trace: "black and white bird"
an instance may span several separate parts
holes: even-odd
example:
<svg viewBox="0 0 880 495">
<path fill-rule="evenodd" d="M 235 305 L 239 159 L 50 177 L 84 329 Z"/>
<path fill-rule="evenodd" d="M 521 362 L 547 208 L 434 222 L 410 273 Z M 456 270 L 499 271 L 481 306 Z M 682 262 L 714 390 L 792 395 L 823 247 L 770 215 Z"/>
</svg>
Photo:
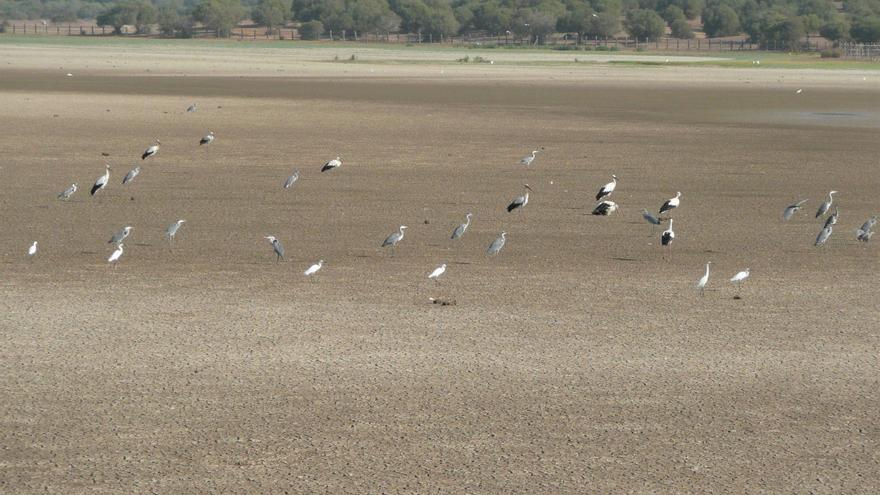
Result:
<svg viewBox="0 0 880 495">
<path fill-rule="evenodd" d="M 109 182 L 110 174 L 111 169 L 109 165 L 106 165 L 105 173 L 97 179 L 91 189 L 90 194 L 93 196 L 99 191 L 105 188 Z"/>
<path fill-rule="evenodd" d="M 108 243 L 116 244 L 118 245 L 122 243 L 124 239 L 130 235 L 132 228 L 131 226 L 125 226 L 124 228 L 117 232 L 112 235 Z"/>
<path fill-rule="evenodd" d="M 596 201 L 600 201 L 603 198 L 610 195 L 615 190 L 617 183 L 618 179 L 616 175 L 612 175 L 612 181 L 608 183 L 601 187 L 596 195 Z"/>
<path fill-rule="evenodd" d="M 680 200 L 681 192 L 677 192 L 675 197 L 669 199 L 664 202 L 659 211 L 659 215 L 661 215 L 672 210 L 676 208 L 680 205 Z"/>
<path fill-rule="evenodd" d="M 202 137 L 199 143 L 200 147 L 202 145 L 206 145 L 210 144 L 214 141 L 215 137 L 214 132 L 210 130 L 207 134 Z"/>
<path fill-rule="evenodd" d="M 712 263 L 710 260 L 706 265 L 705 270 L 705 274 L 701 277 L 697 283 L 697 287 L 700 291 L 701 296 L 704 295 L 704 291 L 709 279 L 710 271 L 710 266 Z"/>
<path fill-rule="evenodd" d="M 494 255 L 502 250 L 506 243 L 506 238 L 507 232 L 503 230 L 498 237 L 491 243 L 487 250 L 487 255 Z"/>
<path fill-rule="evenodd" d="M 523 186 L 526 190 L 524 194 L 514 199 L 507 207 L 507 211 L 511 212 L 516 209 L 521 208 L 528 204 L 529 198 L 529 192 L 532 190 L 528 184 L 524 184 Z"/>
<path fill-rule="evenodd" d="M 428 276 L 428 279 L 435 280 L 439 279 L 445 273 L 447 269 L 447 265 L 445 263 L 434 269 Z"/>
<path fill-rule="evenodd" d="M 786 207 L 783 212 L 783 220 L 786 221 L 790 220 L 795 213 L 801 209 L 804 204 L 809 200 L 805 199 L 793 204 Z"/>
<path fill-rule="evenodd" d="M 816 213 L 815 218 L 818 218 L 827 213 L 832 205 L 833 201 L 833 195 L 838 192 L 833 190 L 828 193 L 828 198 L 821 204 Z"/>
<path fill-rule="evenodd" d="M 268 240 L 272 244 L 274 252 L 276 255 L 276 263 L 284 259 L 284 249 L 279 240 L 275 237 L 270 235 L 270 236 L 263 237 Z"/>
<path fill-rule="evenodd" d="M 830 224 L 821 230 L 815 241 L 814 246 L 819 247 L 823 246 L 826 243 L 833 232 L 833 228 Z"/>
<path fill-rule="evenodd" d="M 605 200 L 596 205 L 596 206 L 592 211 L 592 215 L 598 215 L 607 216 L 609 215 L 618 209 L 618 205 L 610 200 Z"/>
<path fill-rule="evenodd" d="M 150 146 L 143 152 L 142 157 L 142 161 L 157 154 L 159 150 L 161 143 L 157 137 L 154 144 Z"/>
<path fill-rule="evenodd" d="M 124 244 L 120 243 L 108 259 L 108 263 L 112 264 L 115 269 L 120 259 L 124 252 Z"/>
<path fill-rule="evenodd" d="M 196 103 L 192 103 L 187 109 L 186 112 L 191 113 L 195 112 L 197 111 L 197 107 Z"/>
<path fill-rule="evenodd" d="M 283 184 L 283 188 L 285 189 L 289 189 L 291 187 L 299 180 L 300 174 L 298 170 L 295 170 L 285 181 Z"/>
<path fill-rule="evenodd" d="M 404 225 L 401 225 L 398 231 L 391 234 L 384 240 L 381 247 L 391 247 L 392 257 L 395 252 L 396 245 L 404 239 L 405 231 L 408 227 Z"/>
<path fill-rule="evenodd" d="M 664 246 L 670 246 L 675 237 L 675 234 L 673 230 L 673 221 L 674 220 L 670 219 L 668 228 L 662 232 L 661 237 L 661 244 Z"/>
<path fill-rule="evenodd" d="M 306 270 L 304 272 L 304 276 L 309 277 L 313 276 L 316 273 L 321 269 L 324 263 L 324 260 L 319 260 L 318 262 L 312 265 Z"/>
<path fill-rule="evenodd" d="M 140 171 L 140 167 L 136 165 L 136 167 L 128 172 L 123 179 L 122 184 L 125 185 L 131 182 L 132 181 L 139 175 Z"/>
<path fill-rule="evenodd" d="M 181 219 L 171 224 L 166 228 L 165 235 L 169 242 L 169 245 L 173 247 L 173 243 L 176 235 L 178 231 L 181 227 L 186 221 L 185 219 Z"/>
<path fill-rule="evenodd" d="M 466 221 L 455 228 L 451 236 L 451 239 L 458 239 L 462 237 L 466 232 L 469 227 L 473 213 L 466 213 Z"/>
<path fill-rule="evenodd" d="M 529 166 L 533 163 L 536 157 L 536 155 L 542 150 L 533 150 L 530 155 L 528 155 L 524 157 L 520 160 L 520 164 L 522 165 Z"/>
<path fill-rule="evenodd" d="M 341 158 L 337 156 L 335 159 L 330 160 L 323 165 L 320 172 L 324 172 L 340 167 L 343 163 Z"/>
<path fill-rule="evenodd" d="M 58 194 L 57 198 L 65 201 L 69 200 L 72 195 L 77 191 L 77 184 L 74 183 L 62 192 Z"/>
<path fill-rule="evenodd" d="M 29 247 L 27 255 L 28 257 L 32 257 L 37 253 L 38 247 L 38 242 L 34 241 L 30 247 Z"/>
<path fill-rule="evenodd" d="M 829 226 L 837 224 L 839 216 L 839 211 L 838 207 L 835 207 L 835 209 L 834 213 L 827 218 L 823 226 L 823 228 L 829 227 Z"/>
</svg>

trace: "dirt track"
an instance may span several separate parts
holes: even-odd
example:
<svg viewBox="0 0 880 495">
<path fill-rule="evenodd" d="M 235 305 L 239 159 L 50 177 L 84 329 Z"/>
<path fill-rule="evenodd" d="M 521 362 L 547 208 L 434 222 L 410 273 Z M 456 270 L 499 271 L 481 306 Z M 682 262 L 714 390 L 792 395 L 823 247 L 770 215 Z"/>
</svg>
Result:
<svg viewBox="0 0 880 495">
<path fill-rule="evenodd" d="M 691 77 L 654 86 L 655 69 L 618 69 L 628 82 L 487 80 L 231 78 L 82 74 L 67 79 L 47 70 L 11 70 L 0 73 L 0 173 L 2 216 L 0 283 L 0 492 L 125 493 L 248 492 L 337 493 L 875 493 L 879 490 L 877 245 L 859 245 L 852 231 L 877 212 L 880 91 L 868 87 L 812 87 L 803 72 L 784 73 L 810 89 L 797 96 L 789 83 L 719 88 Z M 658 239 L 637 212 L 656 207 L 680 190 L 673 260 L 664 262 Z M 826 250 L 811 247 L 821 224 L 811 216 L 829 188 L 840 190 L 841 219 Z M 622 210 L 607 219 L 589 216 L 596 189 L 614 173 L 622 179 L 613 197 Z M 107 267 L 108 237 L 125 224 L 135 227 L 118 270 Z M 522 216 L 502 211 L 525 182 L 535 190 Z M 378 246 L 400 224 L 411 226 L 394 259 Z M 113 167 L 110 187 L 93 199 L 86 192 L 106 162 Z M 446 239 L 468 210 L 476 214 L 470 230 L 459 244 Z M 784 205 L 808 196 L 807 209 L 786 225 L 779 220 Z M 707 260 L 714 261 L 710 290 L 702 299 L 693 288 Z M 738 301 L 726 279 L 748 266 L 753 272 Z M 172 253 L 161 236 L 168 223 L 187 218 Z M 289 258 L 276 266 L 264 235 L 280 236 Z M 502 228 L 510 232 L 506 249 L 492 259 L 483 252 Z M 160 155 L 141 164 L 138 156 L 155 136 L 163 140 Z M 530 170 L 515 165 L 535 145 L 547 148 Z M 328 262 L 315 281 L 303 280 L 302 271 L 320 257 Z M 442 261 L 450 268 L 438 287 L 427 282 L 426 275 Z M 319 174 L 321 163 L 339 154 L 346 160 L 340 170 Z M 72 181 L 81 187 L 69 204 L 54 199 Z M 283 191 L 280 183 L 297 167 L 303 176 L 293 190 Z M 120 177 L 139 163 L 143 173 L 125 188 Z M 198 140 L 209 128 L 218 134 L 214 145 L 198 148 Z M 40 253 L 30 261 L 23 255 L 31 241 L 40 240 Z M 428 304 L 436 296 L 456 299 L 455 307 Z M 751 72 L 730 70 L 731 78 L 751 78 Z M 183 111 L 193 100 L 200 106 L 194 115 Z"/>
</svg>

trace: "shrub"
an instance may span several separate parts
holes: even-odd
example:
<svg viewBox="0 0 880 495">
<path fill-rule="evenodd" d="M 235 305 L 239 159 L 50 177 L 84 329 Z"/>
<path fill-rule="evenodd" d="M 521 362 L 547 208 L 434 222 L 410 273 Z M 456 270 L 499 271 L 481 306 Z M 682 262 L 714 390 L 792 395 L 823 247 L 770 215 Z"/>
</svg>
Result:
<svg viewBox="0 0 880 495">
<path fill-rule="evenodd" d="M 693 39 L 695 36 L 690 26 L 685 18 L 680 18 L 675 20 L 670 24 L 671 32 L 672 36 L 676 38 L 685 39 Z"/>
<path fill-rule="evenodd" d="M 641 40 L 649 40 L 653 41 L 662 36 L 665 32 L 666 23 L 657 13 L 651 10 L 639 9 L 629 12 L 624 24 L 627 31 L 632 37 Z"/>
<path fill-rule="evenodd" d="M 833 49 L 825 50 L 820 53 L 821 58 L 841 58 L 843 55 L 843 51 L 838 48 Z"/>
<path fill-rule="evenodd" d="M 302 38 L 302 39 L 313 40 L 319 39 L 324 32 L 324 26 L 321 21 L 313 20 L 301 24 L 298 30 Z"/>
</svg>

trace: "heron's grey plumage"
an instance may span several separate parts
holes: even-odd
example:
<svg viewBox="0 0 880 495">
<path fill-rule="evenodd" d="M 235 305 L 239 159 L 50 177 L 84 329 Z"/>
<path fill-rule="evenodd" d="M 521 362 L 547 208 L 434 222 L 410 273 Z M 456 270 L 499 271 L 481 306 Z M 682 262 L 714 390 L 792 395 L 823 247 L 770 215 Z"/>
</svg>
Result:
<svg viewBox="0 0 880 495">
<path fill-rule="evenodd" d="M 186 111 L 189 113 L 195 112 L 197 111 L 197 107 L 196 103 L 194 103 L 188 107 Z"/>
<path fill-rule="evenodd" d="M 502 231 L 500 235 L 491 243 L 486 252 L 490 255 L 494 255 L 501 251 L 501 249 L 505 246 L 506 242 L 506 231 Z"/>
<path fill-rule="evenodd" d="M 293 186 L 298 180 L 300 176 L 299 170 L 295 170 L 285 181 L 283 185 L 283 189 L 287 189 Z"/>
<path fill-rule="evenodd" d="M 408 227 L 404 225 L 400 226 L 398 231 L 391 234 L 382 242 L 382 247 L 390 246 L 394 247 L 404 238 L 405 230 Z"/>
<path fill-rule="evenodd" d="M 462 237 L 466 232 L 468 228 L 473 214 L 468 212 L 466 215 L 466 222 L 461 224 L 455 228 L 452 234 L 451 239 L 458 239 Z"/>
<path fill-rule="evenodd" d="M 140 166 L 136 166 L 136 167 L 128 172 L 123 179 L 122 184 L 125 185 L 131 182 L 132 181 L 139 175 L 140 171 Z"/>
<path fill-rule="evenodd" d="M 108 243 L 117 244 L 117 245 L 121 244 L 124 239 L 128 237 L 132 229 L 132 226 L 125 226 L 124 228 L 117 232 L 113 234 Z"/>
<path fill-rule="evenodd" d="M 809 200 L 805 199 L 790 205 L 786 207 L 783 213 L 783 219 L 786 221 L 790 220 L 790 219 L 795 213 L 801 209 L 804 204 Z"/>
<path fill-rule="evenodd" d="M 69 200 L 72 195 L 77 191 L 77 184 L 74 183 L 62 192 L 57 195 L 58 199 L 65 200 Z"/>
<path fill-rule="evenodd" d="M 524 157 L 520 160 L 520 164 L 527 166 L 530 166 L 533 162 L 535 160 L 536 156 L 541 150 L 533 150 L 530 155 L 528 155 Z"/>
<path fill-rule="evenodd" d="M 180 219 L 167 227 L 165 234 L 169 241 L 169 243 L 173 243 L 176 234 L 182 225 L 187 220 Z"/>
<path fill-rule="evenodd" d="M 279 240 L 275 237 L 270 235 L 265 237 L 265 239 L 269 240 L 273 247 L 273 249 L 276 255 L 276 263 L 284 259 L 284 249 L 282 245 Z"/>
<path fill-rule="evenodd" d="M 832 205 L 833 201 L 833 194 L 837 194 L 837 191 L 830 191 L 828 195 L 828 199 L 827 199 L 821 204 L 816 213 L 815 218 L 818 218 L 822 216 L 827 213 Z"/>
<path fill-rule="evenodd" d="M 829 227 L 829 226 L 837 224 L 839 216 L 839 210 L 836 206 L 835 209 L 834 213 L 827 218 L 823 226 L 823 228 Z"/>
<path fill-rule="evenodd" d="M 656 226 L 661 224 L 661 221 L 655 216 L 646 209 L 642 209 L 641 212 L 644 219 L 649 223 Z"/>
<path fill-rule="evenodd" d="M 815 242 L 814 246 L 823 246 L 831 235 L 833 231 L 832 225 L 828 225 L 821 230 Z"/>
<path fill-rule="evenodd" d="M 877 222 L 877 216 L 872 216 L 871 218 L 865 221 L 862 225 L 859 230 L 861 230 L 867 232 L 872 231 Z"/>
</svg>

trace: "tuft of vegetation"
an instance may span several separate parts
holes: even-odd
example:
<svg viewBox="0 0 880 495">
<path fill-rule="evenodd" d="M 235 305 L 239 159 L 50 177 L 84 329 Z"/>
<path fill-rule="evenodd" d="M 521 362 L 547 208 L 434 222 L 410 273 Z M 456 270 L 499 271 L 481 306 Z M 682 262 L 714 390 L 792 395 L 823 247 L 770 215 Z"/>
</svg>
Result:
<svg viewBox="0 0 880 495">
<path fill-rule="evenodd" d="M 841 58 L 843 55 L 843 50 L 838 48 L 833 49 L 825 50 L 820 53 L 821 58 Z"/>
</svg>

